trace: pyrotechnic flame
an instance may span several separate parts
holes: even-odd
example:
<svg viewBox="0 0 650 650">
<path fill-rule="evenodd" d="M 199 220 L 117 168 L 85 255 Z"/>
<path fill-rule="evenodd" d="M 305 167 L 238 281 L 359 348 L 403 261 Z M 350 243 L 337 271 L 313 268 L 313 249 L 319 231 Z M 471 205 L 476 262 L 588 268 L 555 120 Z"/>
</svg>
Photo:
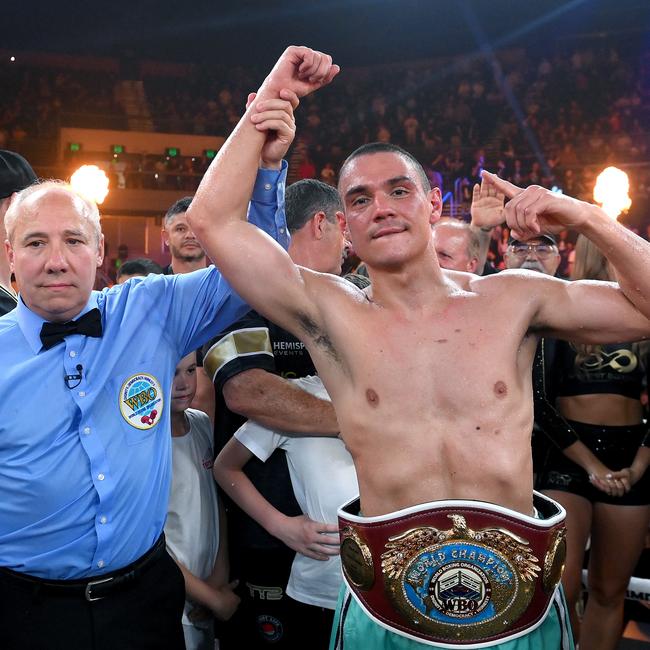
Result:
<svg viewBox="0 0 650 650">
<path fill-rule="evenodd" d="M 88 199 L 100 205 L 104 200 L 108 193 L 109 180 L 105 172 L 95 165 L 84 165 L 75 171 L 71 178 L 70 183 L 74 189 Z"/>
<path fill-rule="evenodd" d="M 610 217 L 615 219 L 623 212 L 628 210 L 631 205 L 631 200 L 628 194 L 629 190 L 629 179 L 627 174 L 616 167 L 610 166 L 603 170 L 597 178 L 593 194 L 594 199 Z"/>
</svg>

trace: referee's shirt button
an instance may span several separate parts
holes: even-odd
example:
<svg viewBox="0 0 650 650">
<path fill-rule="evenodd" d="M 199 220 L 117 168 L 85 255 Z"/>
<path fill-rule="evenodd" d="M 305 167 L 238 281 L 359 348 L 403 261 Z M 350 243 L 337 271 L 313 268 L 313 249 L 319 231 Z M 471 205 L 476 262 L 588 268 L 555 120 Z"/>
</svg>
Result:
<svg viewBox="0 0 650 650">
<path fill-rule="evenodd" d="M 272 189 L 272 184 L 268 183 L 267 182 L 264 186 L 264 189 L 268 191 Z"/>
<path fill-rule="evenodd" d="M 106 563 L 102 560 L 99 560 L 97 563 L 98 568 L 103 568 L 105 564 Z"/>
</svg>

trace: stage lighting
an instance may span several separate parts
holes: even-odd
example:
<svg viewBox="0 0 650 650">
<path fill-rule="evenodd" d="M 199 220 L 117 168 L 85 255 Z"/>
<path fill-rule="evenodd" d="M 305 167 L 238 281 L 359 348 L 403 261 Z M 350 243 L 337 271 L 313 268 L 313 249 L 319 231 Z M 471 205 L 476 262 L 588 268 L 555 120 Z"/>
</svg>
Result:
<svg viewBox="0 0 650 650">
<path fill-rule="evenodd" d="M 631 205 L 631 200 L 628 194 L 629 190 L 629 179 L 627 174 L 623 171 L 615 167 L 611 166 L 605 169 L 598 175 L 593 193 L 593 198 L 609 216 L 615 219 L 619 216 L 621 212 L 627 211 Z"/>
<path fill-rule="evenodd" d="M 70 180 L 70 185 L 78 192 L 88 199 L 98 204 L 102 204 L 108 193 L 109 180 L 105 172 L 95 165 L 84 165 L 75 171 Z"/>
</svg>

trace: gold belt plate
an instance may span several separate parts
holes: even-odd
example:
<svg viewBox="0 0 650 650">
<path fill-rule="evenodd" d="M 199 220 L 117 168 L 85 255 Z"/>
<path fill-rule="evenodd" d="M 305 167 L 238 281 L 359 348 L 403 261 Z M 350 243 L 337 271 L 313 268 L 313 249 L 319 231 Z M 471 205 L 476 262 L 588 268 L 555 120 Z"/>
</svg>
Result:
<svg viewBox="0 0 650 650">
<path fill-rule="evenodd" d="M 472 531 L 463 515 L 449 514 L 454 526 L 446 531 L 431 527 L 415 528 L 388 539 L 381 557 L 381 566 L 386 594 L 394 607 L 403 617 L 410 628 L 432 636 L 441 642 L 476 641 L 506 632 L 526 611 L 534 595 L 536 581 L 541 570 L 538 559 L 533 555 L 528 541 L 502 528 L 486 528 Z"/>
</svg>

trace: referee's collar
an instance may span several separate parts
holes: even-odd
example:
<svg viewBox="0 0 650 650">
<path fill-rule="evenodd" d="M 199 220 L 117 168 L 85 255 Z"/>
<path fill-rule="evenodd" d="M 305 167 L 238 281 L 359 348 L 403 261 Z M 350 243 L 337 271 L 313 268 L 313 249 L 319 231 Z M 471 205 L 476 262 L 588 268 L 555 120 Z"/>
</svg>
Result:
<svg viewBox="0 0 650 650">
<path fill-rule="evenodd" d="M 18 297 L 18 304 L 16 308 L 16 314 L 17 322 L 27 342 L 34 354 L 38 354 L 42 348 L 42 343 L 40 337 L 40 333 L 42 326 L 46 321 L 26 306 L 19 292 Z M 93 291 L 85 307 L 76 315 L 71 320 L 75 319 L 98 306 L 97 293 Z"/>
</svg>

